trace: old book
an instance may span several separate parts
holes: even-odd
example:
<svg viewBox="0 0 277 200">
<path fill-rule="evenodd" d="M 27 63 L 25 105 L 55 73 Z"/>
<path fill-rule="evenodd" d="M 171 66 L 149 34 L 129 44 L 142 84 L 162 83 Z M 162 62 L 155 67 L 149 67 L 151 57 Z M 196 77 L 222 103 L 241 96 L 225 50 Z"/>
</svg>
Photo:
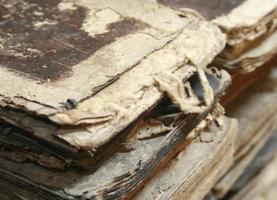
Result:
<svg viewBox="0 0 277 200">
<path fill-rule="evenodd" d="M 220 23 L 225 23 L 231 25 L 227 33 L 228 37 L 227 44 L 223 52 L 216 58 L 214 62 L 221 66 L 231 69 L 235 69 L 241 73 L 248 73 L 255 70 L 257 68 L 262 66 L 272 59 L 273 59 L 277 52 L 276 31 L 277 3 L 276 1 L 260 2 L 262 1 L 248 0 L 239 7 L 231 12 L 228 16 L 222 18 L 226 19 L 219 19 Z M 259 4 L 270 3 L 265 6 Z M 256 8 L 260 6 L 258 10 Z"/>
<path fill-rule="evenodd" d="M 229 60 L 224 59 L 219 56 L 216 60 L 215 62 L 218 64 L 230 69 L 235 69 L 240 71 L 240 73 L 248 73 L 253 71 L 257 68 L 262 66 L 272 59 L 273 59 L 277 52 L 277 33 L 276 31 L 270 35 L 266 38 L 257 46 L 240 55 L 236 58 Z"/>
<path fill-rule="evenodd" d="M 214 154 L 203 147 L 215 148 L 216 144 L 222 144 L 213 140 L 215 130 L 210 130 L 210 134 L 205 135 L 205 131 L 200 134 L 199 141 L 192 144 L 184 151 L 172 161 L 154 177 L 150 180 L 138 194 L 136 199 L 202 199 L 213 187 L 211 195 L 213 199 L 218 199 L 223 198 L 235 182 L 246 169 L 250 163 L 265 144 L 271 136 L 276 127 L 276 123 L 277 119 L 275 115 L 277 110 L 276 97 L 276 70 L 273 69 L 269 75 L 261 79 L 255 84 L 250 87 L 247 91 L 240 95 L 237 99 L 227 106 L 227 114 L 237 119 L 239 123 L 239 127 L 238 134 L 235 135 L 233 150 L 229 149 L 227 154 L 223 149 L 219 149 L 220 153 L 215 151 Z M 226 143 L 223 147 L 227 148 Z"/>
<path fill-rule="evenodd" d="M 169 162 L 165 168 L 160 171 L 157 175 L 150 180 L 138 194 L 135 199 L 191 199 L 202 199 L 207 194 L 225 170 L 226 171 L 233 162 L 235 140 L 237 133 L 237 122 L 233 119 L 229 119 L 221 116 L 222 128 L 213 126 L 207 130 L 204 130 L 195 141 L 184 150 L 177 155 L 173 160 Z"/>
<path fill-rule="evenodd" d="M 255 157 L 255 156 L 268 140 L 272 134 L 272 130 L 267 127 L 265 127 L 263 131 L 267 131 L 263 138 L 256 144 L 254 144 L 247 154 L 243 156 L 240 160 L 235 160 L 234 164 L 233 165 L 228 171 L 219 181 L 213 188 L 213 194 L 219 199 L 224 197 L 229 191 L 232 186 L 240 176 L 240 175 L 244 173 L 248 166 Z M 276 124 L 276 119 L 275 122 Z"/>
<path fill-rule="evenodd" d="M 275 101 L 264 101 L 273 97 L 276 98 L 276 96 L 272 95 L 275 92 L 272 92 L 270 98 L 270 94 L 261 94 L 261 93 L 254 95 L 247 101 L 252 106 L 252 113 L 249 109 L 245 109 L 242 105 L 241 107 L 241 111 L 244 111 L 243 118 L 240 112 L 238 119 L 240 123 L 240 127 L 238 135 L 237 140 L 234 157 L 235 161 L 233 165 L 228 171 L 215 186 L 213 189 L 213 193 L 219 198 L 222 198 L 229 190 L 234 183 L 239 177 L 246 169 L 249 164 L 254 158 L 258 152 L 264 145 L 270 137 L 272 133 L 276 128 L 277 117 L 275 116 L 276 110 L 273 113 L 268 110 L 260 110 L 265 105 L 269 104 L 272 109 L 277 108 Z M 255 116 L 255 120 L 253 117 L 252 119 L 248 116 Z M 256 101 L 255 105 L 251 102 Z"/>
<path fill-rule="evenodd" d="M 272 70 L 269 76 L 264 77 L 255 84 L 250 87 L 247 91 L 239 95 L 232 103 L 228 105 L 226 111 L 229 116 L 238 119 L 239 125 L 239 129 L 235 139 L 234 148 L 230 156 L 222 150 L 219 150 L 227 157 L 220 157 L 220 153 L 211 159 L 207 156 L 201 157 L 201 148 L 196 146 L 213 145 L 213 140 L 207 141 L 203 140 L 204 144 L 201 143 L 201 132 L 200 136 L 200 143 L 190 145 L 191 150 L 186 155 L 188 159 L 182 158 L 182 154 L 168 164 L 168 166 L 160 172 L 152 179 L 145 186 L 138 196 L 138 199 L 202 199 L 213 187 L 212 194 L 213 198 L 218 199 L 223 198 L 235 182 L 246 169 L 247 167 L 271 136 L 276 127 L 277 118 L 276 117 L 277 105 L 275 99 L 277 98 L 276 93 L 277 82 L 276 81 L 276 70 Z M 213 156 L 211 152 L 206 150 L 203 152 Z M 205 166 L 211 166 L 210 170 Z M 205 178 L 205 173 L 208 176 Z M 217 173 L 217 176 L 212 175 Z"/>
<path fill-rule="evenodd" d="M 221 103 L 228 108 L 228 104 L 232 104 L 232 102 L 236 100 L 236 98 L 240 96 L 241 94 L 243 97 L 243 93 L 247 91 L 252 85 L 257 83 L 261 81 L 261 80 L 265 80 L 267 76 L 271 73 L 271 69 L 275 67 L 276 65 L 276 58 L 273 58 L 273 59 L 251 72 L 247 73 L 241 73 L 237 70 L 229 70 L 230 75 L 232 80 L 231 84 L 228 88 L 225 95 L 221 98 Z"/>
<path fill-rule="evenodd" d="M 272 58 L 277 53 L 276 30 L 277 4 L 277 0 L 268 0 L 264 1 L 254 0 L 237 0 L 233 1 L 209 0 L 204 2 L 200 0 L 189 0 L 185 1 L 181 0 L 157 0 L 162 4 L 170 7 L 179 11 L 182 16 L 193 16 L 203 18 L 211 21 L 219 26 L 227 36 L 227 43 L 223 52 L 218 56 L 214 62 L 220 66 L 224 66 L 231 69 L 238 69 L 243 72 L 249 72 L 262 65 Z"/>
<path fill-rule="evenodd" d="M 277 170 L 276 159 L 277 148 L 276 131 L 264 147 L 258 154 L 245 171 L 245 172 L 238 180 L 233 186 L 230 191 L 230 193 L 227 193 L 227 198 L 235 200 L 236 199 L 253 199 L 254 197 L 258 197 L 264 193 L 266 193 L 266 190 L 276 182 L 277 178 L 276 174 Z"/>
<path fill-rule="evenodd" d="M 48 142 L 45 144 L 43 140 L 38 137 L 37 138 L 30 136 L 30 132 L 25 132 L 19 129 L 3 123 L 1 124 L 2 130 L 0 136 L 0 141 L 3 148 L 0 154 L 0 156 L 8 158 L 18 162 L 23 162 L 32 161 L 46 167 L 60 169 L 64 169 L 73 166 L 81 167 L 85 169 L 94 169 L 95 167 L 91 165 L 102 158 L 106 158 L 116 150 L 114 147 L 119 144 L 121 139 L 123 139 L 132 133 L 132 127 L 139 127 L 141 121 L 149 119 L 149 116 L 162 115 L 160 114 L 167 115 L 176 112 L 180 114 L 176 115 L 176 120 L 184 120 L 186 117 L 197 116 L 194 114 L 182 114 L 182 110 L 180 110 L 176 104 L 170 104 L 171 100 L 169 98 L 163 100 L 142 119 L 137 121 L 133 124 L 118 137 L 118 140 L 114 140 L 105 148 L 101 148 L 98 154 L 98 157 L 89 157 L 84 154 L 75 154 L 62 150 L 61 146 L 55 147 L 54 145 L 50 146 Z M 229 76 L 222 70 L 221 78 L 215 76 L 220 75 L 207 74 L 210 85 L 211 84 L 215 94 L 215 105 L 219 98 L 222 95 L 230 81 Z M 198 98 L 202 99 L 204 95 L 202 88 L 196 75 L 189 79 L 192 90 L 196 92 Z M 171 130 L 171 125 L 167 124 L 172 120 L 166 118 L 162 120 L 155 120 L 158 122 L 157 131 L 166 132 Z M 199 123 L 199 120 L 203 119 L 209 113 L 209 109 L 208 109 L 197 115 L 200 117 L 198 120 L 194 117 L 195 121 L 191 120 L 194 124 Z M 18 117 L 17 113 L 11 111 L 6 113 L 1 111 L 2 117 L 13 118 Z"/>
<path fill-rule="evenodd" d="M 273 160 L 268 164 L 266 166 L 259 174 L 256 178 L 250 182 L 244 189 L 243 187 L 243 191 L 233 198 L 234 200 L 236 199 L 240 199 L 243 195 L 243 199 L 248 200 L 256 200 L 260 199 L 269 200 L 275 199 L 277 198 L 276 194 L 277 184 L 277 173 L 276 175 L 277 167 L 276 169 L 277 163 L 277 159 L 276 156 L 274 160 Z"/>
<path fill-rule="evenodd" d="M 276 95 L 277 82 L 276 69 L 273 68 L 267 76 L 262 78 L 253 85 L 245 92 L 238 97 L 229 105 L 227 107 L 226 111 L 228 115 L 238 119 L 239 123 L 239 129 L 234 156 L 234 164 L 213 188 L 211 196 L 216 199 L 221 199 L 228 193 L 232 186 L 239 178 L 244 173 L 246 173 L 247 168 L 251 162 L 269 139 L 276 128 L 277 117 L 276 115 L 277 105 L 275 100 L 277 96 Z"/>
<path fill-rule="evenodd" d="M 169 0 L 141 1 L 137 0 L 109 1 L 76 1 L 56 0 L 52 1 L 14 0 L 10 1 L 0 0 L 0 147 L 0 185 L 3 189 L 0 198 L 17 199 L 129 199 L 133 197 L 140 199 L 202 199 L 222 176 L 230 169 L 229 173 L 219 181 L 211 195 L 216 191 L 218 197 L 242 197 L 252 184 L 248 178 L 239 177 L 270 136 L 275 123 L 276 106 L 272 100 L 276 92 L 268 91 L 244 105 L 233 113 L 244 125 L 256 123 L 244 129 L 240 126 L 240 135 L 236 138 L 237 126 L 235 121 L 221 116 L 223 112 L 219 99 L 230 83 L 230 77 L 226 71 L 215 69 L 212 65 L 236 69 L 235 74 L 252 71 L 271 59 L 276 53 L 276 1 L 241 0 L 231 1 L 207 1 L 205 7 L 201 1 L 173 1 Z M 238 75 L 234 89 L 223 102 L 231 101 L 251 84 L 267 73 L 270 67 L 262 67 L 248 76 Z M 255 177 L 250 169 L 245 177 Z M 265 106 L 257 107 L 257 101 L 263 102 Z M 243 182 L 247 189 L 238 190 Z M 245 84 L 241 86 L 241 80 L 245 80 Z M 227 34 L 227 45 L 223 51 L 226 40 Z M 244 13 L 251 13 L 251 18 Z"/>
<path fill-rule="evenodd" d="M 225 37 L 216 26 L 211 23 L 191 17 L 183 17 L 175 10 L 156 2 L 126 1 L 122 2 L 112 1 L 66 1 L 56 0 L 51 2 L 26 0 L 22 1 L 5 1 L 1 0 L 1 27 L 0 76 L 1 80 L 0 97 L 1 120 L 4 127 L 12 125 L 18 129 L 16 138 L 20 137 L 24 144 L 30 143 L 33 148 L 41 148 L 45 151 L 62 159 L 67 155 L 82 166 L 93 163 L 101 158 L 97 153 L 107 146 L 126 128 L 144 114 L 151 111 L 163 98 L 167 94 L 184 113 L 199 113 L 209 109 L 213 103 L 213 92 L 205 74 L 206 67 L 223 48 L 225 44 Z M 199 99 L 194 95 L 187 99 L 182 96 L 186 92 L 179 93 L 178 88 L 184 84 L 193 74 L 197 74 L 204 89 L 204 98 Z"/>
<path fill-rule="evenodd" d="M 251 141 L 255 142 L 259 141 L 261 137 L 256 130 L 260 130 L 268 121 L 269 125 L 271 120 L 273 123 L 276 116 L 277 104 L 275 100 L 277 96 L 277 77 L 276 70 L 275 68 L 270 71 L 270 74 L 257 82 L 243 94 L 230 104 L 226 109 L 229 116 L 236 118 L 240 121 L 241 125 L 241 129 L 237 143 L 237 150 L 236 154 L 238 158 L 250 149 L 247 145 L 251 146 Z M 257 139 L 254 138 L 257 137 Z"/>
<path fill-rule="evenodd" d="M 134 132 L 126 139 L 122 150 L 117 152 L 107 160 L 94 172 L 81 173 L 73 169 L 61 172 L 49 170 L 29 162 L 23 163 L 18 163 L 1 158 L 0 166 L 1 180 L 1 184 L 10 185 L 10 189 L 6 191 L 9 195 L 22 196 L 29 199 L 66 199 L 71 198 L 80 199 L 87 198 L 92 199 L 96 198 L 111 199 L 119 199 L 131 197 L 138 189 L 142 187 L 149 178 L 159 171 L 161 167 L 167 163 L 177 152 L 189 146 L 192 140 L 196 138 L 203 129 L 210 123 L 212 118 L 208 117 L 199 124 L 194 124 L 202 118 L 195 116 L 188 116 L 185 121 L 181 121 L 170 132 L 157 135 L 154 137 L 142 137 L 142 133 L 141 129 L 134 129 Z M 233 132 L 227 137 L 225 142 L 219 147 L 224 147 L 224 144 L 231 142 L 228 138 L 233 137 Z M 226 122 L 224 128 L 227 131 L 230 124 Z"/>
<path fill-rule="evenodd" d="M 277 166 L 276 162 L 277 144 L 277 137 L 276 130 L 263 148 L 259 152 L 254 159 L 235 183 L 224 197 L 219 198 L 211 192 L 205 198 L 205 200 L 219 200 L 219 199 L 223 200 L 228 199 L 236 200 L 245 199 L 250 200 L 254 199 L 256 200 L 261 199 L 268 200 L 275 199 L 276 195 L 276 186 L 277 178 L 276 174 L 277 170 L 276 166 Z"/>
<path fill-rule="evenodd" d="M 159 105 L 146 118 L 142 118 L 142 123 L 139 121 L 127 129 L 126 139 L 121 144 L 122 147 L 113 149 L 114 153 L 110 158 L 105 159 L 103 163 L 97 169 L 92 172 L 81 172 L 75 169 L 70 168 L 65 171 L 58 171 L 46 169 L 42 162 L 46 160 L 30 160 L 38 163 L 28 162 L 31 158 L 27 157 L 27 162 L 24 162 L 24 156 L 31 154 L 23 151 L 27 148 L 22 148 L 16 151 L 14 147 L 9 149 L 10 146 L 16 144 L 17 138 L 20 138 L 16 133 L 13 139 L 13 129 L 3 133 L 1 140 L 6 146 L 2 150 L 0 167 L 2 184 L 11 188 L 6 191 L 7 195 L 20 196 L 31 199 L 92 198 L 102 198 L 106 199 L 113 198 L 127 198 L 133 195 L 152 176 L 159 171 L 160 168 L 177 153 L 191 143 L 191 142 L 212 119 L 210 112 L 216 117 L 222 112 L 217 110 L 216 104 L 230 82 L 229 75 L 224 71 L 217 71 L 212 72 L 207 71 L 206 75 L 214 94 L 214 99 L 211 106 L 202 110 L 200 113 L 185 114 L 176 100 L 172 106 L 167 102 L 161 101 Z M 205 92 L 197 75 L 194 75 L 183 84 L 188 84 L 187 91 L 190 96 L 189 100 L 196 97 L 200 100 L 204 100 Z M 15 155 L 23 156 L 23 162 L 10 159 Z M 167 101 L 172 102 L 172 98 L 167 98 Z M 52 155 L 49 160 L 53 162 Z M 158 123 L 160 121 L 168 124 Z M 186 87 L 181 84 L 180 87 Z M 11 116 L 6 114 L 7 118 Z M 149 131 L 149 127 L 153 132 Z"/>
</svg>

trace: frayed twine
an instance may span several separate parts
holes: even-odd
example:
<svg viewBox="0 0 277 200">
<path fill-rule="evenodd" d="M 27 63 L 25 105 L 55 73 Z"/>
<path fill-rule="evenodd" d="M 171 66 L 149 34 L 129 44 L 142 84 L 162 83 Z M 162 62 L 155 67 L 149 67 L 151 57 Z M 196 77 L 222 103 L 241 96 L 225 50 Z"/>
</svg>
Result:
<svg viewBox="0 0 277 200">
<path fill-rule="evenodd" d="M 189 82 L 188 82 L 184 84 L 182 80 L 178 77 L 170 73 L 164 73 L 159 76 L 160 77 L 155 78 L 155 83 L 159 89 L 163 92 L 166 92 L 170 99 L 185 113 L 200 113 L 206 110 L 214 101 L 214 95 L 213 90 L 209 84 L 208 80 L 205 74 L 205 71 L 201 68 L 197 67 L 197 73 L 199 77 L 204 93 L 204 98 L 205 106 L 201 105 L 199 100 L 195 94 L 194 93 Z"/>
</svg>

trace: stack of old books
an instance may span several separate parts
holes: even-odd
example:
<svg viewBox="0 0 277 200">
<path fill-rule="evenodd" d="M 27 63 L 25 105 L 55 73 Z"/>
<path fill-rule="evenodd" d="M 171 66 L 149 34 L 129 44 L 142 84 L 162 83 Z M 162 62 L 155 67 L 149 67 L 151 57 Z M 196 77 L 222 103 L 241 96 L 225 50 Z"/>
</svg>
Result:
<svg viewBox="0 0 277 200">
<path fill-rule="evenodd" d="M 277 73 L 273 68 L 277 47 L 276 36 L 276 0 L 217 1 L 145 0 L 76 1 L 58 0 L 0 0 L 0 173 L 1 199 L 188 199 L 239 199 L 260 194 L 266 189 L 271 196 L 277 184 L 276 160 L 277 150 L 277 137 L 274 133 L 276 121 Z"/>
</svg>

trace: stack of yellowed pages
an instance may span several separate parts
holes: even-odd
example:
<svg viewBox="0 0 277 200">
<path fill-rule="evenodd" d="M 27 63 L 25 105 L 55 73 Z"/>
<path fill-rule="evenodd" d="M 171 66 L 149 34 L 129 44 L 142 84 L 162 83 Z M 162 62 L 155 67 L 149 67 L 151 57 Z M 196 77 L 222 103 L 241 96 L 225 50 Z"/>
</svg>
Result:
<svg viewBox="0 0 277 200">
<path fill-rule="evenodd" d="M 275 130 L 277 105 L 274 101 L 276 97 L 276 76 L 272 67 L 277 48 L 276 35 L 276 0 L 259 1 L 255 0 L 236 1 L 128 0 L 119 1 L 87 0 L 0 0 L 0 173 L 1 199 L 168 199 L 202 199 L 209 193 L 212 198 L 239 197 L 247 193 L 238 185 L 246 183 L 241 176 L 260 149 L 264 146 Z"/>
</svg>

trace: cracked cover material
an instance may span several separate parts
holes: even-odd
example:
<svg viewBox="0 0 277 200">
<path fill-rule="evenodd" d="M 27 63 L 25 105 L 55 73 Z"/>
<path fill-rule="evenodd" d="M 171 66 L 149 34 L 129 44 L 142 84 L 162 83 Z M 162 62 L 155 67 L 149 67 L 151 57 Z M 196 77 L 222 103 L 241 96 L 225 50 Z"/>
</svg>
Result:
<svg viewBox="0 0 277 200">
<path fill-rule="evenodd" d="M 37 139 L 37 134 L 49 143 L 53 143 L 58 147 L 63 146 L 68 151 L 88 150 L 92 152 L 106 144 L 140 116 L 154 106 L 161 100 L 165 93 L 159 89 L 155 83 L 156 78 L 162 73 L 171 74 L 179 80 L 186 80 L 196 72 L 204 69 L 223 48 L 225 44 L 225 36 L 214 24 L 194 18 L 180 16 L 177 11 L 153 1 L 126 0 L 119 2 L 115 0 L 109 1 L 70 1 L 55 0 L 51 1 L 23 0 L 13 0 L 9 1 L 1 0 L 0 9 L 1 24 L 0 57 L 0 96 L 1 118 L 4 122 L 25 130 Z"/>
<path fill-rule="evenodd" d="M 1 17 L 5 23 L 1 23 L 1 93 L 1 105 L 19 109 L 42 116 L 61 124 L 92 124 L 109 121 L 121 114 L 136 101 L 142 88 L 146 88 L 144 94 L 152 93 L 153 99 L 149 102 L 143 99 L 145 106 L 150 104 L 160 96 L 151 85 L 152 79 L 162 71 L 173 73 L 178 68 L 185 68 L 180 77 L 184 79 L 191 70 L 186 65 L 187 59 L 197 66 L 204 67 L 212 61 L 213 57 L 221 51 L 224 45 L 224 35 L 213 25 L 209 23 L 182 18 L 174 11 L 151 1 L 127 1 L 119 3 L 115 1 L 65 1 L 55 0 L 50 3 L 46 1 L 19 1 L 13 0 L 8 2 L 5 1 L 1 3 L 2 10 Z M 115 94 L 115 90 L 120 90 L 126 92 Z M 119 102 L 124 97 L 125 102 Z M 138 110 L 146 109 L 142 107 Z"/>
</svg>

